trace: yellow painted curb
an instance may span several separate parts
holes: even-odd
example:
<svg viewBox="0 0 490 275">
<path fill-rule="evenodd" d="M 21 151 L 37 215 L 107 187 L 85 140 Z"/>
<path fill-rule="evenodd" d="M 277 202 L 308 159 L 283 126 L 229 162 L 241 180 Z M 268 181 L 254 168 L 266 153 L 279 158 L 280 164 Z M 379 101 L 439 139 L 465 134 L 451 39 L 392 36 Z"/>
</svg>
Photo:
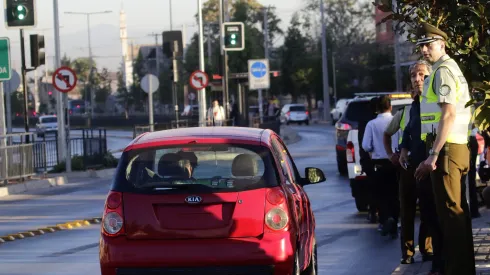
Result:
<svg viewBox="0 0 490 275">
<path fill-rule="evenodd" d="M 18 234 L 14 234 L 8 235 L 14 238 L 15 239 L 23 239 L 25 238 L 23 234 L 21 233 L 16 233 Z"/>
<path fill-rule="evenodd" d="M 16 239 L 12 236 L 4 236 L 0 238 L 3 240 L 6 241 L 13 241 Z"/>
<path fill-rule="evenodd" d="M 42 228 L 38 229 L 41 230 L 45 232 L 46 233 L 51 233 L 57 231 L 53 228 L 49 227 L 50 228 Z"/>
<path fill-rule="evenodd" d="M 32 237 L 36 235 L 32 232 L 22 232 L 19 234 L 21 234 L 25 237 Z"/>
<path fill-rule="evenodd" d="M 31 237 L 43 235 L 46 233 L 52 233 L 58 231 L 66 230 L 70 230 L 74 228 L 89 226 L 93 224 L 101 224 L 101 220 L 100 216 L 95 218 L 88 219 L 82 220 L 77 220 L 71 221 L 53 226 L 46 227 L 44 228 L 40 228 L 33 230 L 11 234 L 4 236 L 0 236 L 0 243 L 3 243 L 16 240 L 23 239 L 27 237 Z"/>
<path fill-rule="evenodd" d="M 36 229 L 38 230 L 34 230 L 30 231 L 32 234 L 37 235 L 43 235 L 45 234 L 44 230 L 40 229 Z"/>
</svg>

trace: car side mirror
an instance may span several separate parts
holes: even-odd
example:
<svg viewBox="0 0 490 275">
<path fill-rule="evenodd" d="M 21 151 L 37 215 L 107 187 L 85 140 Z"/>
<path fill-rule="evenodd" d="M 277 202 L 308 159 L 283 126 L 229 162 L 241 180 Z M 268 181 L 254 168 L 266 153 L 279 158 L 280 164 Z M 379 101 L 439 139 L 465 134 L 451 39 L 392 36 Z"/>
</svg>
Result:
<svg viewBox="0 0 490 275">
<path fill-rule="evenodd" d="M 306 169 L 305 167 L 306 183 L 307 184 L 315 184 L 320 183 L 326 181 L 326 178 L 322 170 L 317 168 L 311 167 L 307 167 Z"/>
</svg>

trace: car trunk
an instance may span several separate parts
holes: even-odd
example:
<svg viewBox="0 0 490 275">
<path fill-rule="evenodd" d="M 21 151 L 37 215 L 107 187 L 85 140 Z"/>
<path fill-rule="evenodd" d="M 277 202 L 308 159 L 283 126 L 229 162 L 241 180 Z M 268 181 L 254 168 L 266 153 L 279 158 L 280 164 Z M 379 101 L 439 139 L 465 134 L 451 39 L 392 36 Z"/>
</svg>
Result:
<svg viewBox="0 0 490 275">
<path fill-rule="evenodd" d="M 264 232 L 265 188 L 255 190 L 238 192 L 191 194 L 172 194 L 168 193 L 160 194 L 141 194 L 123 193 L 124 213 L 124 223 L 128 239 L 192 239 L 215 238 L 248 237 L 258 237 Z M 188 203 L 185 199 L 191 196 L 198 196 L 202 198 L 201 202 Z"/>
</svg>

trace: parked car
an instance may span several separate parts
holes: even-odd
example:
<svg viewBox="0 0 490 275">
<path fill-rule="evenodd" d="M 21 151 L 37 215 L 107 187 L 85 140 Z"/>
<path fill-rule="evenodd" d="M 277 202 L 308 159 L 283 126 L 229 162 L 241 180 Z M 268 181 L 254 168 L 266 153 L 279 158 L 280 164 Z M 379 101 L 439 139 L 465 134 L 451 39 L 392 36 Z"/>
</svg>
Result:
<svg viewBox="0 0 490 275">
<path fill-rule="evenodd" d="M 358 211 L 363 211 L 367 210 L 368 202 L 367 191 L 365 182 L 367 178 L 365 173 L 362 172 L 362 168 L 360 162 L 360 147 L 358 136 L 358 125 L 361 118 L 369 115 L 370 111 L 370 101 L 373 96 L 368 96 L 371 94 L 366 94 L 366 96 L 361 96 L 356 98 L 349 103 L 345 115 L 341 119 L 337 128 L 338 133 L 337 137 L 345 137 L 345 139 L 338 139 L 337 147 L 342 146 L 339 144 L 345 144 L 345 148 L 344 159 L 345 159 L 352 195 L 355 200 Z M 411 98 L 409 94 L 391 93 L 393 94 L 389 94 L 391 98 L 392 114 L 394 114 L 405 107 L 411 104 L 413 100 Z"/>
<path fill-rule="evenodd" d="M 133 140 L 125 149 L 121 157 L 104 207 L 100 240 L 100 263 L 102 275 L 158 274 L 273 274 L 277 275 L 318 274 L 315 234 L 315 219 L 304 186 L 325 181 L 325 176 L 319 168 L 305 168 L 305 178 L 300 176 L 294 161 L 280 137 L 271 130 L 235 127 L 200 128 L 196 127 L 169 130 L 142 134 Z"/>
<path fill-rule="evenodd" d="M 309 126 L 309 113 L 306 108 L 307 107 L 303 104 L 286 104 L 281 110 L 280 117 L 281 123 L 286 123 L 288 126 L 291 122 L 300 124 L 304 123 Z"/>
<path fill-rule="evenodd" d="M 339 99 L 336 104 L 335 108 L 330 113 L 332 121 L 332 125 L 336 125 L 335 124 L 340 118 L 345 111 L 350 100 L 348 99 Z"/>
<path fill-rule="evenodd" d="M 40 116 L 36 125 L 36 133 L 38 137 L 43 137 L 47 134 L 52 133 L 56 134 L 58 130 L 57 119 L 58 118 L 54 115 L 47 115 L 43 116 Z"/>
</svg>

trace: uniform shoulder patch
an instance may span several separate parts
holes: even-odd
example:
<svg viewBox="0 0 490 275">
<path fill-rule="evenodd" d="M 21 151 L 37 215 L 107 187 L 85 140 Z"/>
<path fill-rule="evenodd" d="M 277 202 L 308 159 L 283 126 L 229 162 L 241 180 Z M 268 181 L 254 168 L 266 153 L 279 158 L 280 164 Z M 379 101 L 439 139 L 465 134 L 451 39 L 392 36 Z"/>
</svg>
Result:
<svg viewBox="0 0 490 275">
<path fill-rule="evenodd" d="M 439 88 L 439 93 L 441 96 L 445 96 L 449 95 L 450 91 L 451 93 L 451 89 L 448 85 L 444 84 Z"/>
</svg>

